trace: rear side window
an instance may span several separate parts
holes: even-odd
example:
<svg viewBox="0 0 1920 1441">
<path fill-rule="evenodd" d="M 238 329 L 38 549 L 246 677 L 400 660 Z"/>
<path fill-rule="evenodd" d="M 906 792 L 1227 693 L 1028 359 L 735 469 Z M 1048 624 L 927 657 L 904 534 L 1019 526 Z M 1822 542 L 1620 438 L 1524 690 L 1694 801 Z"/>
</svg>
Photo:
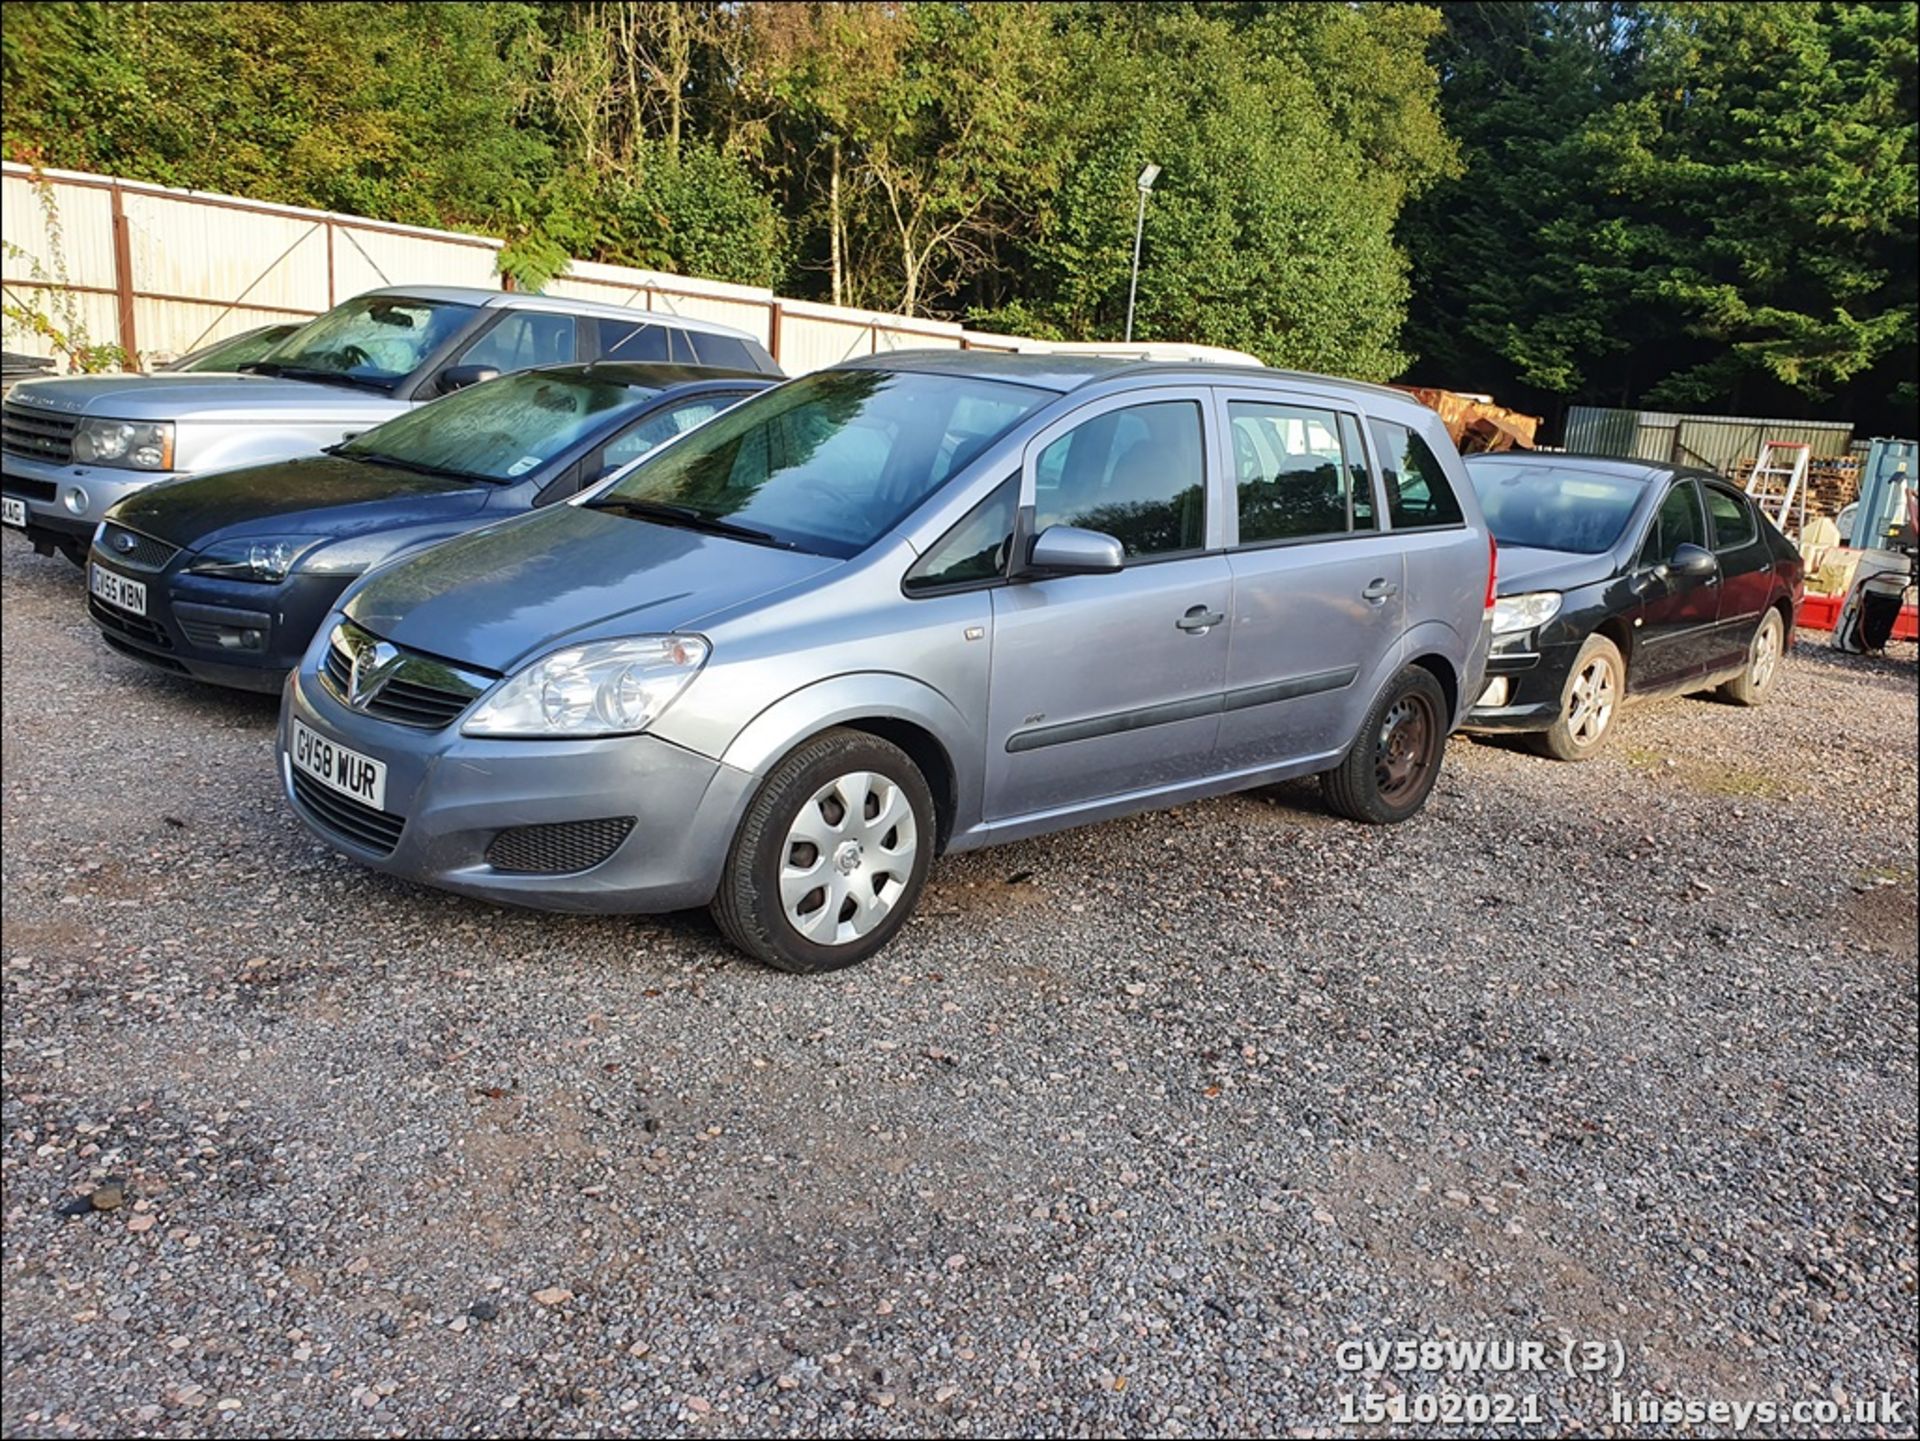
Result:
<svg viewBox="0 0 1920 1441">
<path fill-rule="evenodd" d="M 1007 479 L 957 523 L 908 571 L 903 584 L 909 593 L 928 591 L 995 580 L 1003 574 L 1011 541 L 1018 499 L 1018 474 Z"/>
<path fill-rule="evenodd" d="M 1239 510 L 1239 536 L 1241 545 L 1343 534 L 1353 527 L 1372 529 L 1371 493 L 1363 454 L 1359 453 L 1357 427 L 1332 411 L 1286 404 L 1235 400 L 1229 403 Z"/>
<path fill-rule="evenodd" d="M 1090 419 L 1048 445 L 1036 460 L 1035 533 L 1057 523 L 1104 532 L 1120 540 L 1127 555 L 1148 556 L 1198 549 L 1204 542 L 1204 472 L 1200 405 L 1192 400 L 1149 403 L 1108 411 Z"/>
<path fill-rule="evenodd" d="M 1756 539 L 1758 531 L 1751 509 L 1745 499 L 1710 484 L 1702 487 L 1711 524 L 1714 550 L 1727 551 L 1744 547 Z"/>
<path fill-rule="evenodd" d="M 1392 526 L 1397 529 L 1463 525 L 1464 515 L 1437 457 L 1422 437 L 1403 425 L 1373 419 L 1370 425 L 1377 450 Z"/>
<path fill-rule="evenodd" d="M 723 362 L 703 359 L 695 350 L 693 336 L 685 330 L 644 319 L 633 320 L 602 318 L 597 320 L 600 358 L 609 361 L 697 364 L 719 364 Z M 743 364 L 740 368 L 758 369 L 750 364 Z M 740 354 L 745 358 L 745 347 L 739 346 Z"/>
</svg>

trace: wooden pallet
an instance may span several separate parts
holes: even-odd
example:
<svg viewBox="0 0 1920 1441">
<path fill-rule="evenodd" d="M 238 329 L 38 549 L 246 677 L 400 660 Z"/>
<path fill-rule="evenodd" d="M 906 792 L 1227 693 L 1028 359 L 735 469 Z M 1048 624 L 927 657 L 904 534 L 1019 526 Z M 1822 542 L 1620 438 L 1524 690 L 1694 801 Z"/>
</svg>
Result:
<svg viewBox="0 0 1920 1441">
<path fill-rule="evenodd" d="M 1831 517 L 1858 497 L 1860 462 L 1857 456 L 1814 458 L 1809 463 L 1806 485 L 1806 509 L 1809 516 L 1820 515 Z M 1743 490 L 1748 486 L 1755 463 L 1754 457 L 1746 457 L 1735 464 L 1732 478 Z"/>
</svg>

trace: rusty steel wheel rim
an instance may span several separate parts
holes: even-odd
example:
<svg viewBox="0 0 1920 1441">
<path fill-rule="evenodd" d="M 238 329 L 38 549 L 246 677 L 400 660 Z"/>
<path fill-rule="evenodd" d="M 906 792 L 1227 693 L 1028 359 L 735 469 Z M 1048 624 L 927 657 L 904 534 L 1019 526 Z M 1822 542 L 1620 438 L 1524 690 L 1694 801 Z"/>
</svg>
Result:
<svg viewBox="0 0 1920 1441">
<path fill-rule="evenodd" d="M 1376 744 L 1376 787 L 1381 800 L 1396 807 L 1418 794 L 1435 762 L 1433 739 L 1438 729 L 1437 716 L 1428 698 L 1416 692 L 1400 697 L 1384 714 Z"/>
</svg>

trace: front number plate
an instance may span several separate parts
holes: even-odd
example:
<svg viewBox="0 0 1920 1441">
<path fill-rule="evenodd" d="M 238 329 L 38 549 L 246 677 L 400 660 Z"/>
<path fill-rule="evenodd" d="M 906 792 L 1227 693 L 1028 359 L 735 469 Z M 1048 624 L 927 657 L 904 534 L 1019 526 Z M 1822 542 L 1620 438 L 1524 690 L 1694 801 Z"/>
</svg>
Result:
<svg viewBox="0 0 1920 1441">
<path fill-rule="evenodd" d="M 315 732 L 295 717 L 291 722 L 292 760 L 294 765 L 318 781 L 341 794 L 378 810 L 384 810 L 387 767 L 385 763 L 340 745 Z"/>
<path fill-rule="evenodd" d="M 24 528 L 28 523 L 26 506 L 24 500 L 13 497 L 0 497 L 0 521 L 7 525 Z"/>
<path fill-rule="evenodd" d="M 91 593 L 105 603 L 138 616 L 147 615 L 147 598 L 145 585 L 93 564 L 90 568 L 89 582 Z"/>
</svg>

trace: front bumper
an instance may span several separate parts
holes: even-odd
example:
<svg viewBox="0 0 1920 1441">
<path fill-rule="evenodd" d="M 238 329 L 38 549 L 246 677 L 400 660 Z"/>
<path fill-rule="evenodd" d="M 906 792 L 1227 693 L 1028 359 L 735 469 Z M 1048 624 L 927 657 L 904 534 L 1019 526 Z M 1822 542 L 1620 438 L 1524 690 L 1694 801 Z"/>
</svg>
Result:
<svg viewBox="0 0 1920 1441">
<path fill-rule="evenodd" d="M 115 651 L 168 671 L 225 687 L 271 693 L 279 690 L 288 671 L 297 666 L 319 627 L 354 576 L 295 575 L 276 586 L 190 575 L 183 568 L 188 558 L 181 554 L 160 571 L 139 569 L 95 547 L 83 559 L 146 586 L 146 615 L 137 617 L 88 594 L 88 611 L 106 644 Z"/>
<path fill-rule="evenodd" d="M 51 543 L 81 559 L 94 531 L 107 510 L 121 499 L 151 485 L 187 476 L 185 471 L 138 471 L 109 467 L 51 463 L 11 452 L 0 452 L 0 492 L 23 501 L 28 512 L 28 537 Z M 85 493 L 87 503 L 77 512 L 67 507 L 61 499 L 74 487 Z"/>
<path fill-rule="evenodd" d="M 718 888 L 729 846 L 757 777 L 650 735 L 570 741 L 500 741 L 464 737 L 456 722 L 436 731 L 396 724 L 348 707 L 304 661 L 287 681 L 275 751 L 284 795 L 305 824 L 331 846 L 370 867 L 425 884 L 498 903 L 570 912 L 662 912 L 705 905 Z M 374 813 L 387 830 L 398 824 L 398 839 L 384 855 L 341 829 L 298 795 L 290 749 L 295 717 L 313 732 L 387 764 L 384 813 Z M 587 869 L 559 874 L 528 874 L 496 869 L 487 851 L 503 829 L 629 818 L 634 825 L 608 857 Z"/>
<path fill-rule="evenodd" d="M 1471 732 L 1534 732 L 1550 729 L 1560 717 L 1568 674 L 1580 647 L 1578 643 L 1532 648 L 1532 633 L 1497 638 L 1488 658 L 1481 695 L 1470 709 L 1462 729 Z M 1495 696 L 1496 687 L 1505 693 Z"/>
</svg>

